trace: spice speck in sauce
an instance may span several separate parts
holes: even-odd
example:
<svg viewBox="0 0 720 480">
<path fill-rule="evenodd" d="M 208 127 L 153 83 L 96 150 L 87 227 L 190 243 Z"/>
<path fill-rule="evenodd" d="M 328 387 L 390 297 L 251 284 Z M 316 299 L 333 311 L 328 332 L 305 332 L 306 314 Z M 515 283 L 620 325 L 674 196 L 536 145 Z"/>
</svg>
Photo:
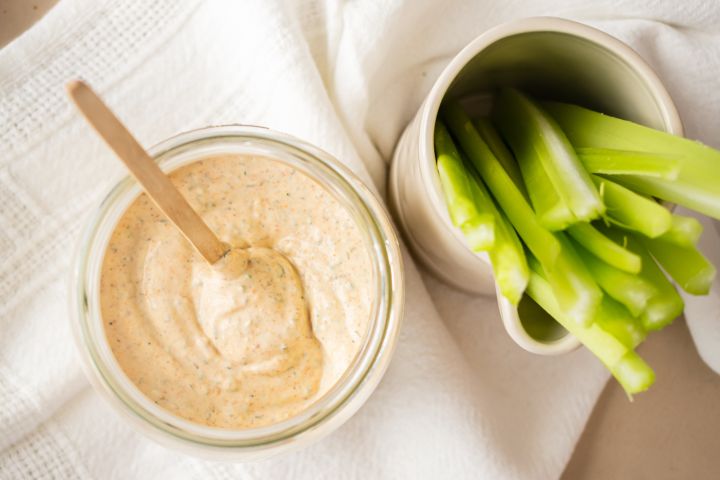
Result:
<svg viewBox="0 0 720 480">
<path fill-rule="evenodd" d="M 103 260 L 100 294 L 102 316 L 109 345 L 122 370 L 149 399 L 178 416 L 200 424 L 224 428 L 250 428 L 279 422 L 299 413 L 332 387 L 353 361 L 368 328 L 371 312 L 372 269 L 363 234 L 346 208 L 313 179 L 291 167 L 265 157 L 230 155 L 206 158 L 173 171 L 170 178 L 215 233 L 234 248 L 215 266 L 207 263 L 143 193 L 131 204 L 114 230 Z"/>
</svg>

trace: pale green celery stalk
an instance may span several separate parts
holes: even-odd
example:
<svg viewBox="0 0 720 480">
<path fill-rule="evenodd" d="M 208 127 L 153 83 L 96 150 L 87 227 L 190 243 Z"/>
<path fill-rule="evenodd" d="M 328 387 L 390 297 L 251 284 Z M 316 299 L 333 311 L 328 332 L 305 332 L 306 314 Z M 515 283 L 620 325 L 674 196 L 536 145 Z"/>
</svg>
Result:
<svg viewBox="0 0 720 480">
<path fill-rule="evenodd" d="M 661 235 L 670 229 L 672 222 L 672 216 L 670 212 L 652 199 L 636 193 L 605 178 L 593 175 L 593 179 L 598 187 L 607 208 L 607 217 L 613 222 L 625 228 L 636 231 L 653 238 Z"/>
<path fill-rule="evenodd" d="M 591 253 L 608 264 L 621 270 L 631 273 L 638 273 L 641 269 L 641 260 L 639 256 L 629 251 L 608 238 L 588 223 L 579 223 L 569 227 L 566 232 L 579 244 Z"/>
<path fill-rule="evenodd" d="M 637 192 L 671 202 L 720 220 L 720 193 L 712 192 L 707 189 L 702 189 L 683 182 L 679 179 L 674 181 L 666 181 L 649 177 L 629 176 L 614 176 L 619 183 Z"/>
<path fill-rule="evenodd" d="M 654 286 L 636 274 L 632 274 L 618 269 L 604 262 L 585 249 L 579 248 L 578 253 L 586 266 L 603 291 L 626 307 L 633 316 L 639 316 L 646 308 L 648 302 L 657 292 Z"/>
<path fill-rule="evenodd" d="M 557 302 L 551 286 L 538 271 L 538 263 L 530 258 L 531 272 L 527 290 L 528 295 L 573 335 L 604 364 L 623 387 L 628 395 L 639 393 L 647 389 L 654 382 L 654 375 L 649 367 L 635 355 L 633 351 L 595 322 L 586 327 L 568 318 Z"/>
<path fill-rule="evenodd" d="M 435 128 L 435 148 L 437 160 L 437 167 L 448 210 L 453 223 L 461 229 L 470 248 L 474 251 L 488 250 L 494 242 L 494 217 L 484 212 L 480 212 L 474 200 L 469 181 L 459 153 L 454 144 L 447 129 L 441 122 L 437 120 Z"/>
<path fill-rule="evenodd" d="M 547 278 L 552 287 L 556 299 L 568 318 L 585 325 L 591 323 L 602 298 L 602 292 L 588 270 L 572 244 L 562 232 L 557 232 L 556 237 L 561 244 L 562 248 L 555 264 L 551 270 L 543 265 L 544 270 L 547 274 Z"/>
<path fill-rule="evenodd" d="M 696 218 L 674 214 L 672 216 L 672 223 L 670 229 L 658 238 L 667 242 L 682 246 L 690 247 L 696 245 L 703 231 L 702 225 Z"/>
<path fill-rule="evenodd" d="M 676 136 L 627 121 L 595 112 L 578 106 L 554 102 L 544 102 L 543 106 L 557 121 L 573 145 L 577 148 L 591 147 L 652 152 L 677 157 L 680 162 L 680 171 L 677 178 L 672 181 L 644 176 L 623 176 L 616 180 L 639 192 L 682 205 L 720 220 L 720 152 L 695 141 Z"/>
<path fill-rule="evenodd" d="M 552 231 L 561 231 L 577 221 L 566 202 L 560 196 L 546 172 L 538 155 L 531 151 L 532 147 L 523 139 L 513 137 L 510 141 L 519 165 L 522 177 L 535 213 L 543 226 Z"/>
<path fill-rule="evenodd" d="M 524 177 L 523 162 L 531 156 L 536 156 L 562 201 L 566 204 L 574 217 L 579 221 L 589 221 L 601 215 L 605 208 L 598 192 L 589 175 L 578 158 L 573 147 L 555 120 L 531 99 L 515 89 L 505 88 L 496 97 L 493 105 L 492 116 L 501 133 L 515 153 Z M 527 190 L 532 194 L 529 185 Z"/>
<path fill-rule="evenodd" d="M 474 126 L 482 138 L 500 163 L 504 168 L 510 177 L 527 198 L 527 193 L 517 162 L 492 123 L 488 117 L 481 117 L 474 120 Z"/>
<path fill-rule="evenodd" d="M 626 307 L 610 297 L 606 295 L 604 296 L 594 320 L 602 328 L 614 336 L 630 349 L 634 349 L 646 338 L 647 334 L 639 318 L 633 316 Z"/>
<path fill-rule="evenodd" d="M 665 155 L 635 151 L 588 147 L 581 147 L 576 149 L 577 154 L 584 166 L 590 173 L 614 175 L 636 175 L 662 178 L 668 180 L 675 180 L 678 176 L 680 169 L 678 158 Z"/>
<path fill-rule="evenodd" d="M 657 293 L 648 300 L 645 310 L 639 316 L 645 330 L 660 330 L 669 324 L 682 313 L 684 302 L 676 290 L 658 266 L 648 251 L 640 242 L 636 236 L 616 228 L 609 228 L 602 231 L 609 237 L 617 242 L 625 245 L 628 249 L 641 257 L 642 263 L 642 268 L 638 276 L 654 287 Z"/>
<path fill-rule="evenodd" d="M 706 295 L 709 291 L 716 274 L 716 269 L 698 250 L 695 246 L 679 246 L 660 239 L 650 239 L 642 238 L 641 240 L 656 260 L 684 291 L 694 295 Z"/>
<path fill-rule="evenodd" d="M 507 298 L 513 305 L 518 305 L 527 286 L 529 275 L 529 270 L 523 247 L 515 231 L 501 211 L 496 208 L 494 201 L 479 176 L 468 166 L 470 183 L 476 204 L 481 204 L 493 213 L 495 229 L 495 243 L 488 253 L 493 269 L 495 279 L 501 294 Z"/>
<path fill-rule="evenodd" d="M 473 166 L 478 172 L 511 223 L 530 250 L 547 268 L 551 269 L 561 249 L 560 244 L 551 232 L 542 227 L 526 199 L 475 129 L 470 119 L 457 102 L 453 101 L 443 105 L 441 109 L 441 115 Z"/>
</svg>

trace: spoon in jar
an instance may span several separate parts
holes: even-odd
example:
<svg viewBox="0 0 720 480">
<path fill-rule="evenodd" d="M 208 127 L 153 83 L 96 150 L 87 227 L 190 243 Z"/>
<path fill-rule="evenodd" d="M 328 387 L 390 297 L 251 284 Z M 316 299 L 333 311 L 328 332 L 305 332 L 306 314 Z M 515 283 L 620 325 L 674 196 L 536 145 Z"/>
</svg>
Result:
<svg viewBox="0 0 720 480">
<path fill-rule="evenodd" d="M 114 114 L 84 81 L 76 80 L 66 84 L 67 93 L 77 107 L 94 129 L 123 162 L 153 201 L 205 259 L 210 265 L 214 264 L 230 251 L 230 246 L 219 239 L 196 212 L 149 155 Z"/>
</svg>

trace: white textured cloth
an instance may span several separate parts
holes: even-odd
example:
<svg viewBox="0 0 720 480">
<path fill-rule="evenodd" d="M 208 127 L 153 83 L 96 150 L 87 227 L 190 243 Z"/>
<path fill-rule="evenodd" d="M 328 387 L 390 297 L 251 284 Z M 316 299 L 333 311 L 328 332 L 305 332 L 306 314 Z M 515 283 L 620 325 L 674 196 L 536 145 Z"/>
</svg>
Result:
<svg viewBox="0 0 720 480">
<path fill-rule="evenodd" d="M 688 135 L 718 147 L 720 124 L 720 10 L 716 1 L 607 0 L 588 2 L 573 0 L 442 1 L 438 0 L 330 1 L 63 0 L 38 24 L 0 52 L 0 478 L 211 478 L 554 478 L 560 475 L 608 374 L 584 349 L 556 359 L 523 353 L 504 333 L 493 298 L 469 297 L 419 273 L 407 255 L 407 311 L 397 351 L 384 381 L 360 412 L 328 438 L 304 450 L 257 463 L 240 465 L 205 462 L 165 449 L 138 435 L 90 389 L 80 369 L 69 331 L 67 279 L 80 228 L 108 189 L 124 174 L 123 169 L 64 98 L 64 82 L 80 75 L 96 88 L 146 146 L 190 128 L 226 123 L 262 124 L 297 136 L 328 150 L 383 193 L 387 166 L 395 143 L 442 68 L 470 40 L 493 25 L 526 15 L 557 15 L 588 22 L 630 43 L 658 70 L 678 104 Z"/>
</svg>

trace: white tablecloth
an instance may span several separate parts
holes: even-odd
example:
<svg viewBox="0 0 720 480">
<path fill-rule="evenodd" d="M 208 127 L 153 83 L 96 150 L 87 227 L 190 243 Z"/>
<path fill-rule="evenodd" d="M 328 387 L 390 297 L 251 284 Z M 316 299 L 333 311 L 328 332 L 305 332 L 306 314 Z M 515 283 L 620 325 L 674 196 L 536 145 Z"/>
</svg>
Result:
<svg viewBox="0 0 720 480">
<path fill-rule="evenodd" d="M 543 358 L 523 352 L 503 332 L 493 299 L 466 296 L 419 272 L 407 255 L 407 312 L 397 353 L 382 384 L 358 414 L 330 437 L 302 451 L 253 464 L 237 465 L 202 461 L 167 450 L 136 434 L 91 390 L 80 369 L 68 327 L 67 280 L 79 230 L 109 187 L 125 172 L 65 100 L 63 84 L 72 77 L 84 76 L 106 99 L 144 144 L 150 145 L 177 132 L 210 124 L 239 123 L 262 124 L 300 137 L 330 151 L 383 193 L 387 166 L 397 138 L 448 60 L 474 37 L 497 23 L 524 16 L 548 14 L 586 21 L 629 42 L 658 70 L 678 104 L 688 135 L 719 147 L 720 117 L 720 9 L 716 1 L 609 0 L 589 2 L 575 0 L 441 1 L 437 0 L 321 1 L 62 0 L 45 18 L 0 53 L 0 478 L 350 478 L 554 478 L 560 475 L 608 374 L 584 349 L 560 358 Z M 710 316 L 702 315 L 692 327 L 720 345 L 718 326 L 698 326 Z M 712 353 L 712 340 L 704 349 Z"/>
</svg>

